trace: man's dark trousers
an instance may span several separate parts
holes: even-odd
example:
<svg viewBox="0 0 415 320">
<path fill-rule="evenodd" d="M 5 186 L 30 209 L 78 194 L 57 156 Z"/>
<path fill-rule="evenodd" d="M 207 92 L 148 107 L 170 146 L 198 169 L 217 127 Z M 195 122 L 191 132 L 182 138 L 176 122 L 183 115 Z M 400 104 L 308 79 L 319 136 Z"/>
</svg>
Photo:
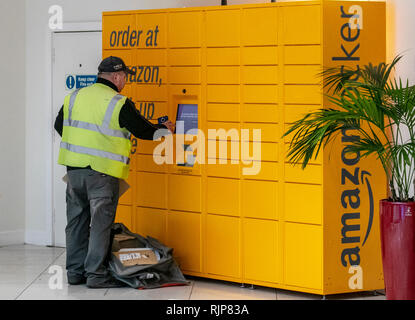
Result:
<svg viewBox="0 0 415 320">
<path fill-rule="evenodd" d="M 104 282 L 111 277 L 105 265 L 105 261 L 109 250 L 111 231 L 111 227 L 114 221 L 119 195 L 119 179 L 108 175 L 97 172 L 91 169 L 77 169 L 75 170 L 68 170 L 68 181 L 66 194 L 67 210 L 66 243 L 66 265 L 68 280 L 75 280 L 79 279 L 83 276 L 87 278 L 87 285 L 92 285 Z"/>
</svg>

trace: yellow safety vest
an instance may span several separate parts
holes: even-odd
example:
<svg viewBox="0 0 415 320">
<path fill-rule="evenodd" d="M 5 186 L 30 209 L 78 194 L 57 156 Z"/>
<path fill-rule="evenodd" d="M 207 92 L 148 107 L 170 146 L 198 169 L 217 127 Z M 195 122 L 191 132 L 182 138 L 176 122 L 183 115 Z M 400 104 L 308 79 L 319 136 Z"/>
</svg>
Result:
<svg viewBox="0 0 415 320">
<path fill-rule="evenodd" d="M 119 113 L 127 98 L 104 84 L 96 83 L 88 87 L 77 90 L 65 97 L 63 109 L 64 118 L 62 138 L 58 163 L 63 165 L 75 167 L 85 167 L 89 166 L 94 170 L 119 178 L 128 179 L 131 147 L 130 135 L 129 131 L 119 126 Z"/>
</svg>

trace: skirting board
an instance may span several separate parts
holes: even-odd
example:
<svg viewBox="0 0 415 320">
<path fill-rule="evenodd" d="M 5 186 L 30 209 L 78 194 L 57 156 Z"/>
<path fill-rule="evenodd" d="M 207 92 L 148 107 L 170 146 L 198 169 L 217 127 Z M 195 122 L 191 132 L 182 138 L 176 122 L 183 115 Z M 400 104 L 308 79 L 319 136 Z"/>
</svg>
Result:
<svg viewBox="0 0 415 320">
<path fill-rule="evenodd" d="M 22 228 L 21 230 L 5 231 L 1 231 L 0 234 L 0 246 L 12 245 L 19 244 L 24 244 L 25 240 L 25 232 Z"/>
</svg>

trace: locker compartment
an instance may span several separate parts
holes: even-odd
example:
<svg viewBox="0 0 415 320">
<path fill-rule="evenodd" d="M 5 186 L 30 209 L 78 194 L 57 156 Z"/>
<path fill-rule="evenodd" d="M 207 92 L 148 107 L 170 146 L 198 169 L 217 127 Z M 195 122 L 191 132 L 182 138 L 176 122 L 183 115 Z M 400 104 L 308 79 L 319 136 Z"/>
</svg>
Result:
<svg viewBox="0 0 415 320">
<path fill-rule="evenodd" d="M 241 277 L 240 254 L 240 219 L 235 217 L 228 217 L 208 214 L 206 220 L 206 251 L 205 255 L 206 263 L 206 272 L 208 273 L 234 277 Z"/>
<path fill-rule="evenodd" d="M 278 85 L 243 85 L 243 101 L 246 103 L 269 103 L 274 104 L 278 103 Z"/>
<path fill-rule="evenodd" d="M 277 104 L 242 104 L 242 121 L 247 122 L 259 122 L 276 123 L 281 122 L 279 118 L 281 113 Z"/>
<path fill-rule="evenodd" d="M 234 216 L 239 216 L 240 214 L 239 206 L 240 202 L 240 193 L 239 180 L 234 179 L 214 178 L 207 178 L 207 196 L 206 194 L 207 212 L 210 213 Z"/>
<path fill-rule="evenodd" d="M 201 178 L 196 176 L 189 176 L 170 174 L 168 181 L 168 201 L 170 209 L 188 211 L 201 212 Z"/>
<path fill-rule="evenodd" d="M 207 125 L 208 131 L 208 139 L 211 140 L 226 140 L 239 141 L 240 137 L 240 123 L 218 122 L 208 121 Z M 209 129 L 217 131 L 217 135 L 216 138 L 214 134 L 209 132 Z"/>
<path fill-rule="evenodd" d="M 134 232 L 134 229 L 132 223 L 132 208 L 134 208 L 130 205 L 118 205 L 115 218 L 114 223 L 123 223 L 130 231 Z"/>
<path fill-rule="evenodd" d="M 285 73 L 284 71 L 285 77 L 284 82 L 287 84 L 318 84 L 322 82 L 322 77 L 318 75 L 323 71 L 320 65 L 304 65 L 296 66 L 292 65 L 290 66 L 285 66 Z"/>
<path fill-rule="evenodd" d="M 143 85 L 147 85 L 152 84 L 158 86 L 162 84 L 166 84 L 168 82 L 167 71 L 167 67 L 143 65 L 140 60 L 139 65 L 131 67 L 132 71 L 136 71 L 136 75 L 129 75 L 128 79 L 132 84 Z M 136 97 L 141 99 L 140 94 Z"/>
<path fill-rule="evenodd" d="M 206 11 L 206 43 L 207 47 L 237 46 L 241 45 L 240 44 L 240 10 L 221 10 L 213 11 Z"/>
<path fill-rule="evenodd" d="M 284 245 L 285 255 L 284 264 L 285 284 L 294 286 L 318 289 L 322 289 L 322 276 L 323 268 L 322 264 L 323 246 L 323 237 L 322 227 L 320 226 L 285 222 Z"/>
<path fill-rule="evenodd" d="M 239 103 L 240 99 L 240 86 L 238 85 L 208 85 L 207 88 L 207 102 L 228 103 Z"/>
<path fill-rule="evenodd" d="M 280 267 L 279 264 L 280 253 L 279 251 L 278 222 L 255 219 L 243 219 L 243 256 L 244 272 L 243 277 L 247 279 L 278 283 L 282 280 L 278 277 Z"/>
<path fill-rule="evenodd" d="M 277 45 L 277 37 L 278 25 L 277 8 L 273 7 L 274 8 L 250 8 L 242 10 L 242 19 L 243 45 Z"/>
<path fill-rule="evenodd" d="M 278 183 L 269 181 L 257 181 L 243 180 L 242 183 L 242 213 L 244 217 L 258 218 L 263 219 L 268 219 L 277 220 L 278 218 L 277 208 L 278 190 Z"/>
<path fill-rule="evenodd" d="M 168 115 L 168 106 L 166 102 L 152 102 L 140 101 L 136 101 L 135 104 L 136 108 L 146 119 L 154 121 L 157 123 L 156 119 L 162 116 L 167 115 Z M 141 143 L 141 139 L 139 143 Z"/>
<path fill-rule="evenodd" d="M 206 48 L 207 60 L 207 65 L 209 66 L 216 65 L 239 66 L 240 64 L 240 48 Z"/>
<path fill-rule="evenodd" d="M 319 85 L 284 85 L 285 99 L 285 103 L 296 104 L 315 104 L 322 105 L 322 87 Z"/>
<path fill-rule="evenodd" d="M 239 122 L 240 116 L 240 105 L 238 104 L 228 104 L 212 103 L 208 103 L 207 106 L 207 117 L 208 121 L 220 121 Z"/>
<path fill-rule="evenodd" d="M 242 61 L 243 65 L 278 65 L 278 47 L 244 47 L 242 50 Z"/>
<path fill-rule="evenodd" d="M 196 103 L 197 105 L 197 100 L 198 98 L 201 94 L 201 86 L 199 85 L 195 85 L 190 84 L 186 85 L 171 85 L 169 88 L 169 92 L 171 99 L 176 99 L 173 101 L 177 101 L 177 99 L 181 99 L 182 97 L 184 100 L 191 101 L 187 103 Z M 177 108 L 177 104 L 174 107 L 174 112 L 176 112 Z M 182 90 L 186 90 L 186 94 L 184 95 Z"/>
<path fill-rule="evenodd" d="M 211 67 L 207 67 L 207 83 L 210 84 L 239 84 L 240 82 L 240 76 L 239 67 L 227 66 L 209 66 Z"/>
<path fill-rule="evenodd" d="M 218 140 L 208 140 L 206 143 L 207 153 L 207 157 L 211 159 L 232 159 L 238 161 L 241 157 L 240 142 L 235 140 L 222 140 L 216 139 Z M 219 160 L 216 162 L 219 163 Z"/>
<path fill-rule="evenodd" d="M 202 12 L 173 12 L 169 13 L 168 34 L 168 39 L 169 47 L 201 47 L 201 28 Z"/>
<path fill-rule="evenodd" d="M 166 173 L 167 171 L 167 164 L 163 164 L 159 165 L 154 160 L 162 162 L 164 157 L 163 157 L 159 155 L 150 155 L 138 154 L 136 157 L 136 170 L 138 171 L 157 172 L 162 173 Z"/>
<path fill-rule="evenodd" d="M 247 160 L 252 159 L 258 161 L 275 161 L 275 162 L 279 161 L 278 147 L 278 143 L 260 142 L 251 142 L 251 141 L 246 144 L 242 143 L 241 146 L 241 160 Z M 257 149 L 261 148 L 261 153 L 257 154 L 258 155 L 254 154 L 254 148 Z"/>
<path fill-rule="evenodd" d="M 108 30 L 106 34 L 104 34 L 102 44 L 103 49 L 107 49 L 126 48 L 136 47 L 137 32 L 136 19 L 136 15 L 132 14 L 126 15 L 107 15 L 105 18 L 105 29 Z"/>
<path fill-rule="evenodd" d="M 241 165 L 241 173 L 244 179 L 276 181 L 278 181 L 278 172 L 279 168 L 277 162 L 252 161 L 246 162 L 248 161 L 243 161 Z M 252 174 L 255 168 L 261 168 L 257 174 Z M 248 171 L 245 169 L 245 175 L 244 172 L 244 168 L 252 168 L 253 169 Z"/>
<path fill-rule="evenodd" d="M 317 184 L 322 184 L 323 178 L 323 171 L 321 165 L 309 165 L 303 170 L 300 165 L 293 166 L 292 164 L 286 162 L 285 167 L 285 181 L 290 182 L 308 183 Z"/>
<path fill-rule="evenodd" d="M 243 129 L 247 129 L 249 130 L 249 134 L 248 139 L 243 139 L 246 138 L 241 136 L 241 140 L 244 141 L 257 141 L 253 134 L 255 128 L 256 129 L 260 129 L 261 131 L 261 141 L 266 142 L 277 142 L 280 140 L 279 133 L 278 124 L 258 123 L 243 123 L 242 126 Z"/>
<path fill-rule="evenodd" d="M 323 186 L 290 183 L 285 183 L 284 186 L 285 190 L 284 197 L 284 213 L 286 222 L 287 221 L 322 225 L 323 200 L 322 187 Z"/>
<path fill-rule="evenodd" d="M 283 40 L 284 44 L 321 44 L 321 7 L 317 5 L 313 6 L 300 6 L 284 7 L 282 8 L 283 24 Z"/>
<path fill-rule="evenodd" d="M 167 101 L 167 86 L 165 85 L 143 84 L 141 84 L 136 86 L 136 96 L 140 98 L 140 100 L 147 101 L 154 101 L 163 102 Z M 162 79 L 162 83 L 165 84 L 164 79 Z"/>
<path fill-rule="evenodd" d="M 138 141 L 137 152 L 139 154 L 144 154 L 153 155 L 153 153 L 158 153 L 154 149 L 161 143 L 160 141 L 144 140 L 140 140 Z M 166 152 L 162 152 L 161 155 L 164 155 L 165 153 Z"/>
<path fill-rule="evenodd" d="M 242 68 L 243 76 L 243 84 L 278 84 L 278 66 L 246 66 Z"/>
<path fill-rule="evenodd" d="M 201 49 L 193 48 L 188 48 L 184 49 L 169 49 L 168 54 L 168 59 L 169 65 L 174 66 L 197 66 L 201 65 Z"/>
<path fill-rule="evenodd" d="M 200 214 L 185 212 L 169 212 L 167 216 L 167 245 L 174 248 L 174 257 L 181 270 L 199 272 L 201 271 L 200 258 L 201 260 L 201 244 L 200 239 L 201 235 L 201 216 Z"/>
<path fill-rule="evenodd" d="M 232 164 L 230 160 L 226 159 L 222 160 L 225 162 L 226 160 L 226 163 L 221 163 L 220 164 L 219 159 L 208 159 L 207 158 L 205 168 L 206 166 L 206 172 L 208 177 L 215 177 L 236 178 L 240 178 L 240 166 L 238 161 L 238 164 Z M 209 161 L 213 161 L 210 164 Z"/>
<path fill-rule="evenodd" d="M 169 68 L 168 79 L 170 84 L 200 84 L 201 82 L 201 68 L 199 67 L 190 67 L 184 66 L 186 67 L 171 67 Z"/>
<path fill-rule="evenodd" d="M 150 236 L 164 243 L 166 242 L 166 228 L 167 210 L 155 209 L 151 208 L 137 207 L 136 210 L 136 227 L 137 233 L 143 236 Z"/>
<path fill-rule="evenodd" d="M 284 122 L 288 124 L 289 123 L 293 123 L 293 122 L 302 118 L 306 115 L 319 109 L 323 106 L 309 105 L 311 106 L 303 105 L 285 105 L 284 108 L 285 120 Z M 288 126 L 285 128 L 288 129 Z"/>
<path fill-rule="evenodd" d="M 129 185 L 130 187 L 119 199 L 119 204 L 128 205 L 133 205 L 133 200 L 135 188 L 135 183 L 136 177 L 135 172 L 130 172 L 130 173 L 126 181 Z"/>
<path fill-rule="evenodd" d="M 287 66 L 287 64 L 309 64 L 307 65 L 316 64 L 322 64 L 322 54 L 320 45 L 309 45 L 305 46 L 297 45 L 295 46 L 284 46 L 284 62 Z"/>
<path fill-rule="evenodd" d="M 167 33 L 167 22 L 166 24 L 167 15 L 163 13 L 152 13 L 150 14 L 137 14 L 137 23 L 138 29 L 143 31 L 138 48 L 155 48 L 153 47 L 165 48 L 167 43 L 166 39 Z"/>
<path fill-rule="evenodd" d="M 137 179 L 136 184 L 136 202 L 138 206 L 150 207 L 157 208 L 166 208 L 166 196 L 167 180 L 166 174 L 141 172 L 137 172 L 136 175 Z"/>
<path fill-rule="evenodd" d="M 166 66 L 167 62 L 167 53 L 165 49 L 154 49 L 149 48 L 145 49 L 137 49 L 136 52 L 136 57 L 137 62 L 139 65 L 148 66 Z"/>
</svg>

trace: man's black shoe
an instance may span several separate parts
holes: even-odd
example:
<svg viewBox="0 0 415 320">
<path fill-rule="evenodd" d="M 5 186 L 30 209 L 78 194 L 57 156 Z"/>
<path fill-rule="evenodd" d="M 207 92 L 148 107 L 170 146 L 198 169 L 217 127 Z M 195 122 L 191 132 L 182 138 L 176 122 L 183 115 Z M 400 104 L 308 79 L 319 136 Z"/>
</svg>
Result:
<svg viewBox="0 0 415 320">
<path fill-rule="evenodd" d="M 127 286 L 125 283 L 118 280 L 114 278 L 112 278 L 99 282 L 93 281 L 95 282 L 87 282 L 87 287 L 90 288 L 114 288 L 125 287 Z"/>
<path fill-rule="evenodd" d="M 68 283 L 72 285 L 76 285 L 85 284 L 87 280 L 84 276 L 68 276 Z"/>
</svg>

